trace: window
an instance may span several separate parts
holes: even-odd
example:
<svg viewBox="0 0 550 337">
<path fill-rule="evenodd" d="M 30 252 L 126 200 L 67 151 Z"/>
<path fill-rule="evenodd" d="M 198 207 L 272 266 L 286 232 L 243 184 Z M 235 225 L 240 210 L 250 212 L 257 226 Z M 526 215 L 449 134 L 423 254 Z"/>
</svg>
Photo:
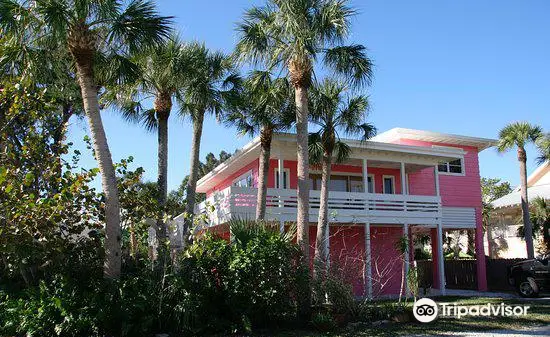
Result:
<svg viewBox="0 0 550 337">
<path fill-rule="evenodd" d="M 370 174 L 369 173 L 367 182 L 368 186 L 368 193 L 375 193 L 375 178 L 373 174 Z"/>
<path fill-rule="evenodd" d="M 395 194 L 395 177 L 393 176 L 383 176 L 383 193 L 386 194 Z"/>
<path fill-rule="evenodd" d="M 438 171 L 441 173 L 447 174 L 462 175 L 464 174 L 464 170 L 463 159 L 458 159 L 456 160 L 444 163 L 438 165 Z"/>
<path fill-rule="evenodd" d="M 348 177 L 346 176 L 331 176 L 329 183 L 329 191 L 347 192 L 348 190 Z"/>
<path fill-rule="evenodd" d="M 283 189 L 288 189 L 290 186 L 290 180 L 289 182 L 290 174 L 290 170 L 288 169 L 284 169 L 283 172 Z M 275 188 L 282 188 L 280 187 L 279 178 L 279 170 L 277 169 L 275 169 Z"/>
<path fill-rule="evenodd" d="M 363 180 L 361 176 L 350 176 L 349 178 L 350 188 L 350 192 L 361 193 L 363 193 L 364 188 L 363 185 Z"/>
<path fill-rule="evenodd" d="M 233 181 L 233 186 L 240 187 L 250 188 L 254 186 L 253 185 L 252 171 L 250 171 L 242 175 Z"/>
<path fill-rule="evenodd" d="M 329 186 L 329 191 L 344 192 L 352 192 L 363 193 L 363 180 L 362 176 L 331 175 Z M 322 183 L 322 178 L 320 174 L 310 174 L 309 181 L 311 191 L 312 190 L 320 190 Z"/>
</svg>

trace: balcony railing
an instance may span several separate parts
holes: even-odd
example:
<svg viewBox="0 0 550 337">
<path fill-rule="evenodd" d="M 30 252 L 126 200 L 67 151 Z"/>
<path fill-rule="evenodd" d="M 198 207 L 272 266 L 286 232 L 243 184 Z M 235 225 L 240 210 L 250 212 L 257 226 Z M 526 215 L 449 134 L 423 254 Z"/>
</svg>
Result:
<svg viewBox="0 0 550 337">
<path fill-rule="evenodd" d="M 348 192 L 329 192 L 328 206 L 331 222 L 358 222 L 401 223 L 406 222 L 410 223 L 429 224 L 436 223 L 437 218 L 441 217 L 441 199 L 437 196 L 428 196 L 389 194 L 359 193 Z M 253 219 L 255 216 L 257 189 L 237 187 L 232 186 L 216 193 L 195 208 L 196 213 L 207 213 L 211 225 L 221 224 L 233 218 L 246 218 Z M 267 220 L 295 221 L 297 210 L 297 191 L 290 189 L 267 189 L 266 216 Z M 316 221 L 320 204 L 320 191 L 310 191 L 310 221 Z"/>
</svg>

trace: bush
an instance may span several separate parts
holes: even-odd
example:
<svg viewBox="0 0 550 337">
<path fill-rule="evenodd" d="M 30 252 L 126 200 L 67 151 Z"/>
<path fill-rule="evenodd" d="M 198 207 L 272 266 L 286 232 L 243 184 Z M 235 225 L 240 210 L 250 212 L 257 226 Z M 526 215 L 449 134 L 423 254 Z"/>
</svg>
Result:
<svg viewBox="0 0 550 337">
<path fill-rule="evenodd" d="M 230 224 L 233 240 L 230 244 L 223 239 L 208 235 L 200 239 L 191 246 L 179 263 L 181 268 L 177 282 L 182 283 L 181 289 L 186 291 L 186 302 L 192 309 L 181 307 L 172 313 L 179 316 L 172 319 L 179 323 L 179 328 L 191 328 L 194 332 L 203 331 L 226 331 L 230 330 L 245 331 L 258 327 L 262 327 L 294 317 L 295 313 L 295 288 L 297 273 L 297 260 L 299 256 L 299 248 L 290 242 L 290 236 L 280 235 L 277 230 L 263 223 L 250 223 L 242 221 L 235 221 Z M 209 323 L 201 321 L 204 316 L 209 316 Z M 182 294 L 174 294 L 170 296 L 181 298 Z"/>
<path fill-rule="evenodd" d="M 321 332 L 326 332 L 333 331 L 337 326 L 337 325 L 334 319 L 331 314 L 319 312 L 313 315 L 311 322 L 312 326 L 317 330 Z"/>
</svg>

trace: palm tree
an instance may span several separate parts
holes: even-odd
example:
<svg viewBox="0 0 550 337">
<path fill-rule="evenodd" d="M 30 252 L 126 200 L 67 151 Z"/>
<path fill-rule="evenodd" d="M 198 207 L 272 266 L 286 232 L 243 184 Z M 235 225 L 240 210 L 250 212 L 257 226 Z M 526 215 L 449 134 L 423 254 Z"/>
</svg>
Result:
<svg viewBox="0 0 550 337">
<path fill-rule="evenodd" d="M 237 128 L 240 133 L 254 135 L 259 132 L 261 152 L 260 156 L 256 216 L 256 220 L 264 220 L 266 209 L 267 181 L 269 169 L 269 162 L 271 151 L 271 145 L 274 132 L 286 130 L 291 127 L 295 119 L 295 112 L 290 85 L 285 77 L 273 79 L 270 73 L 266 71 L 253 71 L 244 82 L 243 93 L 232 112 L 226 118 L 226 123 Z M 279 186 L 284 186 L 282 181 Z"/>
<path fill-rule="evenodd" d="M 108 73 L 111 80 L 125 80 L 128 73 L 132 68 L 123 56 L 129 52 L 141 50 L 146 47 L 155 45 L 163 41 L 169 34 L 170 18 L 157 15 L 153 2 L 146 0 L 133 0 L 125 6 L 122 0 L 106 0 L 102 1 L 86 0 L 79 1 L 69 0 L 46 1 L 2 0 L 0 4 L 0 25 L 2 34 L 16 37 L 22 45 L 61 45 L 76 67 L 76 79 L 80 87 L 84 110 L 87 117 L 95 153 L 101 175 L 103 191 L 105 196 L 105 254 L 104 275 L 108 278 L 119 278 L 121 266 L 121 247 L 120 210 L 115 171 L 101 117 L 98 95 L 101 85 L 98 79 L 106 79 Z"/>
<path fill-rule="evenodd" d="M 186 79 L 191 77 L 193 70 L 193 52 L 197 47 L 197 43 L 185 44 L 180 41 L 179 37 L 174 35 L 162 45 L 139 52 L 133 59 L 139 68 L 138 76 L 135 82 L 122 86 L 114 86 L 110 92 L 102 98 L 120 108 L 125 118 L 129 120 L 142 123 L 149 130 L 157 130 L 158 146 L 157 199 L 159 210 L 157 218 L 157 238 L 164 243 L 167 237 L 167 228 L 164 220 L 166 212 L 168 161 L 168 122 L 173 104 L 173 99 L 182 99 L 186 83 Z M 143 109 L 141 102 L 153 98 L 153 109 Z"/>
<path fill-rule="evenodd" d="M 235 69 L 232 58 L 221 52 L 211 52 L 204 45 L 194 44 L 192 49 L 187 52 L 193 56 L 195 69 L 191 77 L 187 79 L 186 89 L 184 94 L 178 102 L 183 115 L 189 116 L 193 124 L 193 130 L 190 163 L 190 171 L 186 189 L 186 202 L 185 211 L 187 215 L 184 222 L 183 233 L 184 241 L 188 241 L 188 234 L 193 222 L 196 188 L 199 172 L 199 158 L 203 124 L 206 113 L 214 114 L 219 120 L 226 103 L 230 100 L 234 101 L 239 94 L 241 85 L 241 80 Z"/>
<path fill-rule="evenodd" d="M 365 53 L 365 47 L 361 45 L 345 46 L 341 44 L 349 34 L 351 18 L 356 12 L 348 6 L 349 0 L 266 0 L 266 5 L 250 8 L 244 15 L 243 21 L 237 27 L 240 37 L 235 53 L 241 61 L 249 60 L 255 63 L 263 63 L 270 69 L 280 68 L 287 71 L 289 79 L 295 90 L 298 171 L 297 240 L 307 262 L 309 258 L 309 201 L 308 112 L 308 90 L 311 85 L 316 61 L 322 56 L 323 64 L 337 75 L 342 76 L 358 85 L 369 84 L 372 76 L 372 65 Z M 304 307 L 309 305 L 307 301 Z"/>
<path fill-rule="evenodd" d="M 525 234 L 526 247 L 528 258 L 530 259 L 534 258 L 533 236 L 532 227 L 529 214 L 529 207 L 527 187 L 527 171 L 526 166 L 527 156 L 525 146 L 529 143 L 536 143 L 542 135 L 542 129 L 538 126 L 532 125 L 526 122 L 515 122 L 506 126 L 500 131 L 499 136 L 498 151 L 503 153 L 517 146 L 517 156 L 520 166 L 521 194 L 521 203 Z"/>
<path fill-rule="evenodd" d="M 316 266 L 324 270 L 329 254 L 327 245 L 328 239 L 328 202 L 331 168 L 333 161 L 340 163 L 348 159 L 351 152 L 350 147 L 340 138 L 340 134 L 352 137 L 360 136 L 363 141 L 376 135 L 376 128 L 371 124 L 364 122 L 369 107 L 368 98 L 362 95 L 354 96 L 346 95 L 347 86 L 332 80 L 327 80 L 318 86 L 314 86 L 310 96 L 312 110 L 311 121 L 319 127 L 318 131 L 310 134 L 309 145 L 310 161 L 314 164 L 320 164 L 322 171 L 319 214 L 317 226 L 315 257 Z"/>
</svg>

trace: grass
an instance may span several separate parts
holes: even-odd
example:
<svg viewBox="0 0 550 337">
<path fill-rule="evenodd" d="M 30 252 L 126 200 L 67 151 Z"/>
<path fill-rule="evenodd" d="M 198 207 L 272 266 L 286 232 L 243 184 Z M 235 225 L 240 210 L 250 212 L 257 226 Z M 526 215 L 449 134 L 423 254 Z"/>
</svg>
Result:
<svg viewBox="0 0 550 337">
<path fill-rule="evenodd" d="M 389 323 L 379 326 L 373 326 L 369 324 L 364 324 L 353 329 L 345 327 L 331 333 L 323 333 L 307 330 L 295 330 L 281 331 L 277 333 L 262 334 L 262 336 L 292 337 L 296 336 L 307 337 L 344 337 L 359 336 L 363 337 L 372 336 L 397 336 L 420 335 L 435 335 L 444 333 L 455 332 L 485 331 L 507 329 L 513 330 L 545 325 L 550 325 L 550 301 L 527 301 L 519 299 L 508 299 L 488 298 L 438 297 L 433 299 L 437 302 L 444 302 L 455 303 L 459 305 L 481 305 L 489 303 L 500 305 L 501 302 L 507 305 L 529 305 L 528 315 L 519 317 L 469 317 L 464 317 L 460 319 L 447 317 L 437 319 L 430 323 L 419 323 L 415 321 L 406 323 Z"/>
</svg>

